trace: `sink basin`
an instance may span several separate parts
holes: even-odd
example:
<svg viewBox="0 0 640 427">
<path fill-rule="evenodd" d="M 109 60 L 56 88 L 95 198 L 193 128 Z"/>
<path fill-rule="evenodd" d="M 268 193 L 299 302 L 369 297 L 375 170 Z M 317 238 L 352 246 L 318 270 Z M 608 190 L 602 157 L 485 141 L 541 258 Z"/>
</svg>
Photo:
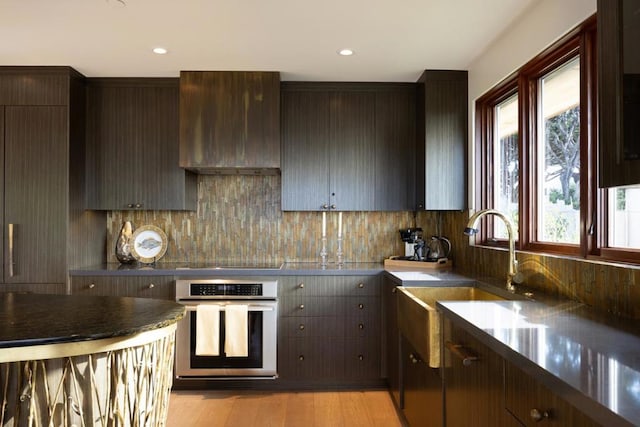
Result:
<svg viewBox="0 0 640 427">
<path fill-rule="evenodd" d="M 424 360 L 428 360 L 429 366 L 435 368 L 440 367 L 440 315 L 436 310 L 436 301 L 444 301 L 505 300 L 502 297 L 475 287 L 398 287 L 398 326 L 402 334 L 408 339 Z"/>
</svg>

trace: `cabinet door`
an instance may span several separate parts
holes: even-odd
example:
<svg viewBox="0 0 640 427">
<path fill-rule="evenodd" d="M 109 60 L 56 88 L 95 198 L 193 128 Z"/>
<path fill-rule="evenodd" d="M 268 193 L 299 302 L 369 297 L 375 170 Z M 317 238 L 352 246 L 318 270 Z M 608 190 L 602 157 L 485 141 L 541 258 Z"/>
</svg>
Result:
<svg viewBox="0 0 640 427">
<path fill-rule="evenodd" d="M 611 187 L 640 184 L 640 140 L 637 136 L 640 132 L 640 71 L 637 66 L 640 56 L 637 50 L 637 36 L 640 26 L 640 22 L 637 17 L 637 2 L 625 2 L 621 0 L 597 0 L 598 76 L 598 94 L 599 170 L 599 187 Z"/>
<path fill-rule="evenodd" d="M 531 427 L 542 424 L 546 426 L 559 426 L 590 427 L 599 425 L 591 420 L 584 414 L 559 397 L 549 389 L 511 364 L 506 363 L 505 370 L 505 398 L 507 410 L 523 425 Z"/>
<path fill-rule="evenodd" d="M 384 311 L 383 316 L 383 324 L 385 328 L 385 335 L 382 348 L 386 350 L 384 365 L 389 389 L 397 407 L 402 409 L 401 386 L 401 382 L 400 371 L 401 367 L 400 350 L 400 335 L 398 330 L 397 311 L 397 302 L 396 283 L 385 277 L 382 298 L 382 302 Z"/>
<path fill-rule="evenodd" d="M 379 211 L 409 211 L 415 209 L 416 144 L 415 125 L 415 88 L 414 85 L 376 93 L 375 132 L 375 201 L 374 210 Z"/>
<path fill-rule="evenodd" d="M 196 177 L 178 166 L 178 79 L 92 79 L 87 90 L 87 124 L 89 188 L 88 208 L 100 210 L 144 209 L 149 210 L 196 210 Z"/>
<path fill-rule="evenodd" d="M 467 202 L 467 173 L 468 107 L 467 71 L 438 71 L 426 70 L 418 81 L 417 104 L 417 196 L 418 210 L 465 210 Z"/>
<path fill-rule="evenodd" d="M 428 426 L 439 427 L 443 425 L 443 412 L 442 381 L 439 370 L 435 368 L 430 368 L 427 361 L 422 360 L 419 354 L 406 339 L 402 338 L 401 342 L 403 365 L 402 377 L 404 401 L 403 412 L 410 426 Z M 477 426 L 473 422 L 466 426 Z M 459 410 L 465 411 L 465 407 Z"/>
<path fill-rule="evenodd" d="M 237 72 L 189 71 L 180 73 L 180 166 L 197 170 L 233 168 L 266 169 L 276 169 L 280 167 L 280 89 L 279 72 Z"/>
<path fill-rule="evenodd" d="M 6 230 L 12 227 L 12 236 L 5 239 L 4 281 L 10 283 L 50 283 L 66 281 L 66 235 L 65 231 L 67 179 L 68 160 L 66 155 L 68 134 L 67 130 L 68 116 L 66 107 L 56 106 L 6 106 L 5 111 L 5 147 L 4 178 L 5 182 L 4 209 Z"/>
<path fill-rule="evenodd" d="M 442 373 L 444 382 L 445 425 L 449 427 L 465 427 L 469 426 L 486 427 L 509 425 L 517 425 L 514 421 L 509 419 L 504 408 L 503 373 L 503 360 L 479 341 L 465 331 L 454 324 L 448 319 L 444 317 L 443 324 L 443 334 L 441 343 L 444 344 Z M 473 361 L 469 359 L 463 363 L 463 357 L 476 357 Z"/>
<path fill-rule="evenodd" d="M 330 208 L 340 211 L 374 211 L 375 175 L 376 171 L 375 164 L 375 94 L 370 92 L 345 91 L 334 93 L 331 100 L 330 123 L 331 130 L 330 163 L 329 167 L 330 179 Z"/>
<path fill-rule="evenodd" d="M 282 96 L 282 211 L 315 211 L 327 209 L 329 205 L 329 151 L 330 131 L 329 109 L 330 98 L 327 92 L 288 91 L 284 90 Z"/>
</svg>

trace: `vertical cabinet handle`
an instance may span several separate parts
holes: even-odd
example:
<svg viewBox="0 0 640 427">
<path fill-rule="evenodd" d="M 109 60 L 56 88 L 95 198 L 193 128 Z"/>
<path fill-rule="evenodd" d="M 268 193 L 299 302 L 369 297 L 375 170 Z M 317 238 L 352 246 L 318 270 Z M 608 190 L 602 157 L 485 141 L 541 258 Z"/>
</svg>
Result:
<svg viewBox="0 0 640 427">
<path fill-rule="evenodd" d="M 14 274 L 14 224 L 9 222 L 8 227 L 8 247 L 9 251 L 8 256 L 8 276 L 13 278 Z"/>
</svg>

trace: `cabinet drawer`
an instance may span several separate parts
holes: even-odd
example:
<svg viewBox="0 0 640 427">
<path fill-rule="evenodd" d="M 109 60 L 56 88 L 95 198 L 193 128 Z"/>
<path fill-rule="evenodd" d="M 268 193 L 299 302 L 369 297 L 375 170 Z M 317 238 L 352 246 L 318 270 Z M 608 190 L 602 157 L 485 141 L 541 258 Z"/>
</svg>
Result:
<svg viewBox="0 0 640 427">
<path fill-rule="evenodd" d="M 282 297 L 295 295 L 299 296 L 303 295 L 308 296 L 377 296 L 381 294 L 380 278 L 377 276 L 299 276 L 294 278 L 281 280 L 279 284 L 279 295 Z"/>
<path fill-rule="evenodd" d="M 151 298 L 173 300 L 175 299 L 175 288 L 174 281 L 172 276 L 76 276 L 71 279 L 71 286 L 72 294 L 114 296 Z"/>
<path fill-rule="evenodd" d="M 279 353 L 279 362 L 278 371 L 280 376 L 285 379 L 315 379 L 319 380 L 336 379 L 343 379 L 345 375 L 344 338 L 311 338 L 285 338 L 280 340 Z"/>
<path fill-rule="evenodd" d="M 354 317 L 371 318 L 380 314 L 380 298 L 371 296 L 355 297 L 309 297 L 302 295 L 284 297 L 280 299 L 280 316 L 300 316 L 304 317 L 313 316 Z"/>
<path fill-rule="evenodd" d="M 295 337 L 299 338 L 308 337 L 343 337 L 345 333 L 345 323 L 342 318 L 334 317 L 283 317 L 280 321 L 279 333 L 287 337 Z"/>
<path fill-rule="evenodd" d="M 523 425 L 528 426 L 546 425 L 553 426 L 573 426 L 590 427 L 599 425 L 558 396 L 549 389 L 511 364 L 505 363 L 505 402 L 507 410 Z"/>
</svg>

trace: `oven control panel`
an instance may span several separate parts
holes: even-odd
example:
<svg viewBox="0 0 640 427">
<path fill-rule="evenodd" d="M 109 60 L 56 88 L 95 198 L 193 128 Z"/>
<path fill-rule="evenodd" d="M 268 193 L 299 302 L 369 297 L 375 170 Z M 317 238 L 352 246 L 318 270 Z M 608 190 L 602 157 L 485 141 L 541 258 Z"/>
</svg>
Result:
<svg viewBox="0 0 640 427">
<path fill-rule="evenodd" d="M 190 283 L 190 295 L 193 296 L 262 296 L 262 284 L 244 283 L 239 284 L 229 283 Z"/>
</svg>

